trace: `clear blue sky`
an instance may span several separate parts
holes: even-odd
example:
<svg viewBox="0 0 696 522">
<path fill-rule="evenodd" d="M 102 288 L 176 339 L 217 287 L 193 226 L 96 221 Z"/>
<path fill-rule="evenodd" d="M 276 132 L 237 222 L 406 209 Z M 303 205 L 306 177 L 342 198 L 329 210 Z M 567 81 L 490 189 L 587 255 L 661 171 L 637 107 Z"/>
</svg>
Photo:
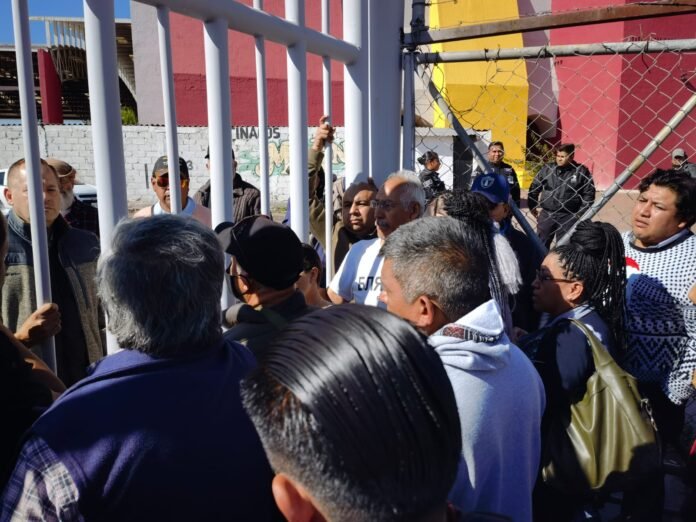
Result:
<svg viewBox="0 0 696 522">
<path fill-rule="evenodd" d="M 29 16 L 50 16 L 73 17 L 83 17 L 83 0 L 28 0 Z M 12 24 L 12 0 L 0 0 L 0 44 L 14 43 L 14 36 Z M 39 22 L 30 22 L 32 43 L 37 44 L 45 43 L 45 33 L 43 24 Z M 130 18 L 130 0 L 115 0 L 115 14 L 117 18 Z M 112 0 L 99 0 L 103 1 L 114 1 Z"/>
</svg>

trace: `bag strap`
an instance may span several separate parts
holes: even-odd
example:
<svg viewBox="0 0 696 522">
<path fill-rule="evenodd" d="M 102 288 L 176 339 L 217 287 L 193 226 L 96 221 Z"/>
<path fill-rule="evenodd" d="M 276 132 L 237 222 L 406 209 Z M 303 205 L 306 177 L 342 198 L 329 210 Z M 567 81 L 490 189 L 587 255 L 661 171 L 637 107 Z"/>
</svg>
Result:
<svg viewBox="0 0 696 522">
<path fill-rule="evenodd" d="M 569 319 L 569 321 L 579 329 L 588 339 L 592 352 L 594 363 L 598 371 L 600 367 L 605 365 L 614 361 L 608 351 L 594 333 L 590 330 L 586 324 L 576 319 Z"/>
</svg>

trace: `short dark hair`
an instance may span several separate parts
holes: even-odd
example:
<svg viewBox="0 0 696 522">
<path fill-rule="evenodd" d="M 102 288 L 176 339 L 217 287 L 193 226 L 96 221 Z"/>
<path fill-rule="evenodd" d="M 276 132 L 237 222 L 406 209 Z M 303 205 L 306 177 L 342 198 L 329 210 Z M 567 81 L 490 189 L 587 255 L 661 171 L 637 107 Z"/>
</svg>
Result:
<svg viewBox="0 0 696 522">
<path fill-rule="evenodd" d="M 569 155 L 573 155 L 575 151 L 575 145 L 571 143 L 564 143 L 566 144 L 562 144 L 557 147 L 557 152 L 564 152 Z"/>
<path fill-rule="evenodd" d="M 488 249 L 484 242 L 485 234 L 478 233 L 478 227 L 491 228 L 487 225 L 460 221 L 450 217 L 424 217 L 401 226 L 387 237 L 380 253 L 392 262 L 394 276 L 401 287 L 405 299 L 410 303 L 422 295 L 426 295 L 437 302 L 449 321 L 455 321 L 491 298 L 489 287 L 489 258 Z"/>
<path fill-rule="evenodd" d="M 641 180 L 638 188 L 640 193 L 647 191 L 651 185 L 667 188 L 676 194 L 676 216 L 687 222 L 687 228 L 690 228 L 696 221 L 696 179 L 692 178 L 687 172 L 680 172 L 673 169 L 664 170 L 658 168 L 656 171 Z"/>
<path fill-rule="evenodd" d="M 461 430 L 453 391 L 441 360 L 422 335 L 406 322 L 383 310 L 373 307 L 350 304 L 318 310 L 290 323 L 269 347 L 259 366 L 241 385 L 244 405 L 257 429 L 272 466 L 302 484 L 320 504 L 329 519 L 358 521 L 387 520 L 417 520 L 444 505 L 456 475 L 461 449 Z"/>
<path fill-rule="evenodd" d="M 424 153 L 424 154 L 420 156 L 417 160 L 419 164 L 424 165 L 429 162 L 433 160 L 439 160 L 439 155 L 434 151 L 429 150 Z"/>
<path fill-rule="evenodd" d="M 302 271 L 305 272 L 309 271 L 313 268 L 317 268 L 321 274 L 322 268 L 323 270 L 321 259 L 319 255 L 315 249 L 310 245 L 306 243 L 302 243 Z"/>
<path fill-rule="evenodd" d="M 492 141 L 488 146 L 488 150 L 489 150 L 494 146 L 499 146 L 504 152 L 504 145 L 502 141 Z"/>
</svg>

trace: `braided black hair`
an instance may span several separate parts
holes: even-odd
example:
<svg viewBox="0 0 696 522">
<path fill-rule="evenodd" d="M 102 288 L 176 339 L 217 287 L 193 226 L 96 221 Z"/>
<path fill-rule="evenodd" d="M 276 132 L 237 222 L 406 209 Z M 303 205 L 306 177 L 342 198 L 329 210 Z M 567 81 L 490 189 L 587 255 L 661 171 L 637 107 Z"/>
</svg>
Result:
<svg viewBox="0 0 696 522">
<path fill-rule="evenodd" d="M 568 244 L 555 247 L 552 252 L 558 256 L 565 277 L 582 281 L 584 286 L 584 299 L 607 323 L 614 335 L 617 345 L 621 348 L 625 348 L 625 338 L 624 333 L 625 311 L 626 268 L 624 247 L 620 234 L 612 224 L 602 222 L 582 221 L 577 226 Z"/>
</svg>

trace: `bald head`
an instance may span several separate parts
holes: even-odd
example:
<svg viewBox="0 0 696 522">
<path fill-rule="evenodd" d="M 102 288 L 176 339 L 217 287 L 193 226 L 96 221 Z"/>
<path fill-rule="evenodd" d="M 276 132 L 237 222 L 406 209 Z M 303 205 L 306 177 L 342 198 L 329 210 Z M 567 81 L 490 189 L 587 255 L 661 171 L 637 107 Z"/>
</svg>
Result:
<svg viewBox="0 0 696 522">
<path fill-rule="evenodd" d="M 5 196 L 8 203 L 12 208 L 15 214 L 26 223 L 30 223 L 29 200 L 27 181 L 26 164 L 25 159 L 20 159 L 11 165 L 8 171 L 7 184 L 5 191 Z M 51 226 L 59 215 L 61 206 L 59 180 L 56 171 L 45 160 L 41 159 L 41 175 L 43 195 L 44 212 L 47 226 Z"/>
</svg>

